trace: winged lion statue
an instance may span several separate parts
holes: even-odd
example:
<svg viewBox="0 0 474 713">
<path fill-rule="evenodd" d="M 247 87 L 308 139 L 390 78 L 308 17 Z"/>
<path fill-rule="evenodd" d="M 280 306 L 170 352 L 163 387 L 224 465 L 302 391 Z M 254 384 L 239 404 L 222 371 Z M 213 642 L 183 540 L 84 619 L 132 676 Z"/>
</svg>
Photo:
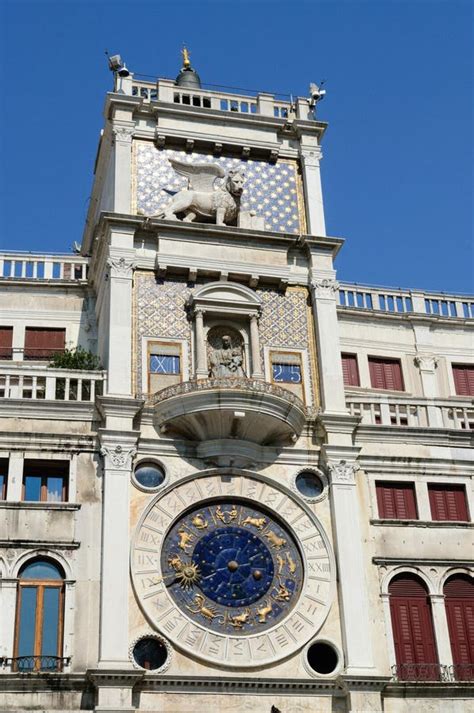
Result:
<svg viewBox="0 0 474 713">
<path fill-rule="evenodd" d="M 192 222 L 215 221 L 216 225 L 235 224 L 240 210 L 240 201 L 243 190 L 245 175 L 240 169 L 230 170 L 227 174 L 221 166 L 213 163 L 198 163 L 190 164 L 174 159 L 169 159 L 175 171 L 188 179 L 188 187 L 177 192 L 169 203 L 164 209 L 149 217 L 154 217 L 168 219 L 177 219 L 181 215 L 184 222 Z M 214 188 L 216 178 L 223 178 L 227 177 L 222 187 Z"/>
</svg>

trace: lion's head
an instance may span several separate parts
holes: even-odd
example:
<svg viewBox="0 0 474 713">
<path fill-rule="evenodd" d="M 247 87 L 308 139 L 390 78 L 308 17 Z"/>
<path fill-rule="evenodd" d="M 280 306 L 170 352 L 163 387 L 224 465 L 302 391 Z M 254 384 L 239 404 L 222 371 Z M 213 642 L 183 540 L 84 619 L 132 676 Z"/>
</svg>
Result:
<svg viewBox="0 0 474 713">
<path fill-rule="evenodd" d="M 226 181 L 226 188 L 231 195 L 238 196 L 242 194 L 244 186 L 245 179 L 245 175 L 243 171 L 238 169 L 234 170 L 229 170 Z"/>
</svg>

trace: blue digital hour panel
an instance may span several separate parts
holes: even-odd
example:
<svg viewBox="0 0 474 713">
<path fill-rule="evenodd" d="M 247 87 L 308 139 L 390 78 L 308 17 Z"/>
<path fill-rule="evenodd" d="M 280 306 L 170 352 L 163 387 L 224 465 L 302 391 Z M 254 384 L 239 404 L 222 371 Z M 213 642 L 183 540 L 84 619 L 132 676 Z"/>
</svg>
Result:
<svg viewBox="0 0 474 713">
<path fill-rule="evenodd" d="M 301 368 L 299 364 L 272 363 L 273 380 L 274 382 L 287 383 L 301 383 Z"/>
<path fill-rule="evenodd" d="M 180 374 L 180 360 L 179 356 L 161 355 L 150 355 L 150 372 L 158 374 Z"/>
<path fill-rule="evenodd" d="M 296 603 L 303 583 L 303 565 L 301 556 L 293 536 L 285 526 L 266 511 L 246 502 L 228 500 L 194 507 L 177 521 L 166 536 L 161 555 L 161 566 L 165 583 L 173 599 L 185 614 L 210 629 L 221 633 L 245 635 L 263 631 L 273 626 L 286 616 Z"/>
</svg>

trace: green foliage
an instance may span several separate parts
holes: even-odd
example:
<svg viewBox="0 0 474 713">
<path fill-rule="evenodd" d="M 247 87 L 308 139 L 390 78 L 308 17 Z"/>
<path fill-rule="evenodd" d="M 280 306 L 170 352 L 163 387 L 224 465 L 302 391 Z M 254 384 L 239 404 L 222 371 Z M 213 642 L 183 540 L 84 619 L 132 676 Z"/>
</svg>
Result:
<svg viewBox="0 0 474 713">
<path fill-rule="evenodd" d="M 100 358 L 88 350 L 84 350 L 80 345 L 79 347 L 70 349 L 67 348 L 62 352 L 55 353 L 48 366 L 59 369 L 73 369 L 90 371 L 101 369 Z"/>
</svg>

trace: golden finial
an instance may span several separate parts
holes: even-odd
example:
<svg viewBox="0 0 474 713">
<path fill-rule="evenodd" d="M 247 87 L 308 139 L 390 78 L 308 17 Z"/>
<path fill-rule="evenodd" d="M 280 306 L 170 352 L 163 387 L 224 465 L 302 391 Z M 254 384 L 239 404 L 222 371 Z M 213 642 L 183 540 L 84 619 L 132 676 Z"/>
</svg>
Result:
<svg viewBox="0 0 474 713">
<path fill-rule="evenodd" d="M 186 46 L 183 46 L 183 48 L 181 51 L 183 58 L 183 67 L 186 68 L 190 67 L 191 65 L 190 59 L 190 55 Z"/>
</svg>

